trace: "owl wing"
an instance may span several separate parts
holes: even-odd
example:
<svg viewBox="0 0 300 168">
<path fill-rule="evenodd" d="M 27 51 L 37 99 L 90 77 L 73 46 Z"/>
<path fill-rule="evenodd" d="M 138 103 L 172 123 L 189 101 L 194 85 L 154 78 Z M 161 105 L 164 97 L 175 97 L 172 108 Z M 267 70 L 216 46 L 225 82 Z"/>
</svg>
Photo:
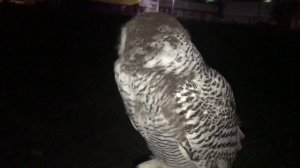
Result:
<svg viewBox="0 0 300 168">
<path fill-rule="evenodd" d="M 184 110 L 182 111 L 184 118 L 184 127 L 185 137 L 178 141 L 179 148 L 182 154 L 189 160 L 193 161 L 197 166 L 214 167 L 226 168 L 230 166 L 235 157 L 237 151 L 241 148 L 240 141 L 243 135 L 238 126 L 237 118 L 235 112 L 235 104 L 232 92 L 228 83 L 222 77 L 219 86 L 224 85 L 227 86 L 216 88 L 218 87 L 210 88 L 208 84 L 206 88 L 203 88 L 203 84 L 198 85 L 190 81 L 183 85 L 181 91 L 176 93 L 176 103 L 181 105 Z M 210 79 L 211 83 L 219 80 Z M 202 86 L 202 89 L 198 88 Z"/>
</svg>

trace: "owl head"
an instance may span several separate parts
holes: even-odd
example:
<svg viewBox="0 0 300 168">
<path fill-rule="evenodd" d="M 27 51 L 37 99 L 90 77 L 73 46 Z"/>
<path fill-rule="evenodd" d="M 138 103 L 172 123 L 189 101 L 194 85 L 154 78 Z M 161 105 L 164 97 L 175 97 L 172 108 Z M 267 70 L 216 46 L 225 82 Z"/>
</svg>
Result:
<svg viewBox="0 0 300 168">
<path fill-rule="evenodd" d="M 139 68 L 146 69 L 157 68 L 161 68 L 181 66 L 181 62 L 185 56 L 187 58 L 187 53 L 193 50 L 193 52 L 197 50 L 191 42 L 189 34 L 177 20 L 169 15 L 157 12 L 154 13 L 148 12 L 139 14 L 128 22 L 124 26 L 121 31 L 120 41 L 119 43 L 118 52 L 120 59 L 124 59 L 129 68 Z"/>
</svg>

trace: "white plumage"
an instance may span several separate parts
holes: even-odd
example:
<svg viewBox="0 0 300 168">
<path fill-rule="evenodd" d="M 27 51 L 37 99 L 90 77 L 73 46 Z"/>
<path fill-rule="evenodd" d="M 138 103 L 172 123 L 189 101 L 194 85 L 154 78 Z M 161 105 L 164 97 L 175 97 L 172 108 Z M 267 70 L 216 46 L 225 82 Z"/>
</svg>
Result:
<svg viewBox="0 0 300 168">
<path fill-rule="evenodd" d="M 205 64 L 200 54 L 191 41 L 188 33 L 177 20 L 163 13 L 141 13 L 130 21 L 122 28 L 118 53 L 119 57 L 115 64 L 115 78 L 128 115 L 135 129 L 139 131 L 146 141 L 155 158 L 152 160 L 142 163 L 139 167 L 144 168 L 150 167 L 155 168 L 162 167 L 167 168 L 230 168 L 237 152 L 241 147 L 240 141 L 243 137 L 243 133 L 239 129 L 237 117 L 235 113 L 235 103 L 233 94 L 229 84 L 219 73 Z"/>
</svg>

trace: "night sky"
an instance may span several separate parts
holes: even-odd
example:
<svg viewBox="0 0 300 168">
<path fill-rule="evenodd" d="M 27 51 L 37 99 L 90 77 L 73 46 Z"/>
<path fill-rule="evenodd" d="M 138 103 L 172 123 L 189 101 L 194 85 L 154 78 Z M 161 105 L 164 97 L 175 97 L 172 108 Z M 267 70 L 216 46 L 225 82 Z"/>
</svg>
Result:
<svg viewBox="0 0 300 168">
<path fill-rule="evenodd" d="M 126 114 L 114 80 L 113 64 L 117 57 L 116 47 L 120 28 L 131 17 L 103 14 L 99 12 L 82 10 L 34 8 L 30 7 L 0 7 L 0 13 L 0 104 L 0 125 L 0 168 L 64 168 L 68 167 L 77 168 L 129 168 L 140 162 L 150 154 L 143 139 L 133 128 Z M 235 162 L 234 168 L 290 168 L 297 167 L 299 158 L 299 82 L 300 31 L 288 31 L 265 25 L 248 26 L 244 25 L 231 25 L 216 23 L 206 23 L 190 21 L 182 21 L 183 25 L 189 30 L 193 41 L 203 56 L 206 63 L 223 74 L 231 85 L 235 94 L 237 105 L 237 112 L 240 117 L 242 129 L 247 137 L 243 141 L 243 148 Z"/>
</svg>

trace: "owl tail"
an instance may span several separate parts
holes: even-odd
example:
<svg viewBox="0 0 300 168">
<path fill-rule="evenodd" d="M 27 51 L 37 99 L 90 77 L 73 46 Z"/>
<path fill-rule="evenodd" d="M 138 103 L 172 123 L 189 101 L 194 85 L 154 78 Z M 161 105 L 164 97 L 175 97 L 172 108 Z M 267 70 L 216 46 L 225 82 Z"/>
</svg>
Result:
<svg viewBox="0 0 300 168">
<path fill-rule="evenodd" d="M 241 145 L 241 140 L 245 138 L 245 134 L 242 132 L 240 128 L 238 128 L 238 145 L 237 150 L 241 150 L 242 146 Z"/>
<path fill-rule="evenodd" d="M 242 132 L 240 128 L 238 128 L 238 134 L 240 138 L 240 140 L 244 139 L 245 138 L 245 134 Z"/>
</svg>

